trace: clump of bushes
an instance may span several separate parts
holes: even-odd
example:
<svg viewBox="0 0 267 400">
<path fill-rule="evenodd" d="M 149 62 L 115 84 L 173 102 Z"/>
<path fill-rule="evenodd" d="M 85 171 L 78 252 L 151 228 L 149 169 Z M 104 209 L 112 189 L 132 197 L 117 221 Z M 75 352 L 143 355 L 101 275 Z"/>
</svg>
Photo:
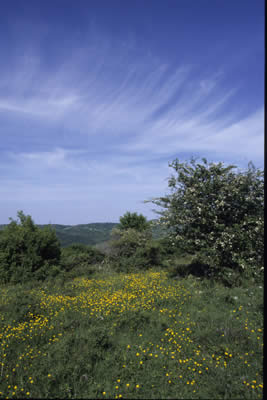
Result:
<svg viewBox="0 0 267 400">
<path fill-rule="evenodd" d="M 72 273 L 67 275 L 72 276 L 79 275 L 83 274 L 90 275 L 94 272 L 94 266 L 100 263 L 104 260 L 105 256 L 101 251 L 97 249 L 87 245 L 77 243 L 61 249 L 61 265 L 63 270 L 68 273 L 70 272 Z"/>
<path fill-rule="evenodd" d="M 137 269 L 147 269 L 153 266 L 160 265 L 162 260 L 162 256 L 163 252 L 160 243 L 152 239 L 152 233 L 150 224 L 143 215 L 134 213 L 127 212 L 125 215 L 120 218 L 120 224 L 112 230 L 111 235 L 109 260 L 117 271 L 129 271 Z"/>
<path fill-rule="evenodd" d="M 60 264 L 60 243 L 55 233 L 50 226 L 42 229 L 35 225 L 30 215 L 26 216 L 20 210 L 17 214 L 19 221 L 12 220 L 4 229 L 0 237 L 0 283 L 11 283 L 26 282 L 33 279 L 43 280 L 49 277 L 54 277 L 61 271 Z"/>
<path fill-rule="evenodd" d="M 117 257 L 128 257 L 133 256 L 138 248 L 144 247 L 149 240 L 151 240 L 151 233 L 148 231 L 140 232 L 135 229 L 131 228 L 125 230 L 121 230 L 117 228 L 114 228 L 111 233 L 111 255 Z"/>
</svg>

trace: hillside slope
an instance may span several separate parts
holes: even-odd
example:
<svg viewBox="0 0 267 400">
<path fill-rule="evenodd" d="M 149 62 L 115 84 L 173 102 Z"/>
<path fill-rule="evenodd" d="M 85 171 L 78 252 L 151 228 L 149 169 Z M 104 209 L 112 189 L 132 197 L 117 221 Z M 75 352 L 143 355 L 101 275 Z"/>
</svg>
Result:
<svg viewBox="0 0 267 400">
<path fill-rule="evenodd" d="M 51 224 L 52 228 L 54 228 L 57 236 L 60 241 L 62 247 L 65 247 L 73 243 L 79 243 L 89 245 L 94 245 L 108 241 L 110 238 L 110 234 L 112 230 L 119 223 L 88 223 L 90 224 L 67 225 L 55 224 Z M 155 239 L 164 236 L 164 230 L 160 227 L 152 227 L 152 234 Z M 0 226 L 0 232 L 6 225 L 5 223 Z M 48 225 L 49 224 L 45 225 L 37 225 L 42 228 Z"/>
</svg>

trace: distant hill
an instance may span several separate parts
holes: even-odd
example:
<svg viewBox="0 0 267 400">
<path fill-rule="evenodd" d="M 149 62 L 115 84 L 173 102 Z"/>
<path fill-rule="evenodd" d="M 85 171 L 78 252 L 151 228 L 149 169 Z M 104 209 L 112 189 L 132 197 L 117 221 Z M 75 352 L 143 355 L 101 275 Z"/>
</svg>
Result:
<svg viewBox="0 0 267 400">
<path fill-rule="evenodd" d="M 94 245 L 108 240 L 110 236 L 111 231 L 113 227 L 117 225 L 116 223 L 89 223 L 91 224 L 68 225 L 60 225 L 56 224 L 51 226 L 55 229 L 57 237 L 60 241 L 62 247 L 65 247 L 73 243 L 80 243 L 88 245 Z"/>
<path fill-rule="evenodd" d="M 88 223 L 90 224 L 69 225 L 51 224 L 52 228 L 54 228 L 57 236 L 60 241 L 62 247 L 65 247 L 73 243 L 80 243 L 88 245 L 94 245 L 102 243 L 108 241 L 110 238 L 110 234 L 112 230 L 119 223 Z M 153 237 L 156 239 L 164 236 L 164 231 L 161 227 L 157 226 L 152 228 Z M 8 224 L 0 224 L 0 230 L 4 228 Z M 48 225 L 49 224 L 45 225 L 37 225 L 42 228 Z"/>
</svg>

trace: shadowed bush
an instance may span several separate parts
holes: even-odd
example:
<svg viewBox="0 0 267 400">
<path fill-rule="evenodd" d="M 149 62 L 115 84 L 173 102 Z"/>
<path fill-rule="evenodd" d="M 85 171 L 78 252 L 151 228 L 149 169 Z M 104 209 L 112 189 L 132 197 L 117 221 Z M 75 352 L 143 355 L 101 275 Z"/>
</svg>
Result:
<svg viewBox="0 0 267 400">
<path fill-rule="evenodd" d="M 93 247 L 81 244 L 74 244 L 61 249 L 61 266 L 65 271 L 69 271 L 78 268 L 76 267 L 84 268 L 89 267 L 95 264 L 100 263 L 104 260 L 105 256 L 101 251 Z"/>
<path fill-rule="evenodd" d="M 25 216 L 21 210 L 17 213 L 20 223 L 11 219 L 11 223 L 4 228 L 0 237 L 0 282 L 5 283 L 12 282 L 16 283 L 21 282 L 26 282 L 32 279 L 44 280 L 49 275 L 55 276 L 59 273 L 60 269 L 59 265 L 60 261 L 60 244 L 54 231 L 49 226 L 42 229 L 36 226 L 30 216 Z"/>
</svg>

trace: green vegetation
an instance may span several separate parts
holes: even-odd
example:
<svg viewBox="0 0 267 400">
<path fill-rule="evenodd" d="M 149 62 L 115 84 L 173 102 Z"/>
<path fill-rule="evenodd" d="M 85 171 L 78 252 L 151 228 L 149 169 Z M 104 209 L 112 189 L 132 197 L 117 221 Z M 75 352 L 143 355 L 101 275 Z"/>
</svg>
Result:
<svg viewBox="0 0 267 400">
<path fill-rule="evenodd" d="M 118 226 L 117 227 L 118 229 L 124 231 L 130 229 L 134 229 L 139 232 L 149 231 L 151 227 L 150 223 L 147 220 L 142 214 L 138 215 L 137 213 L 132 213 L 128 211 L 121 217 L 120 218 L 120 222 Z"/>
<path fill-rule="evenodd" d="M 68 277 L 73 276 L 73 277 L 77 276 L 82 275 L 89 277 L 96 269 L 96 265 L 104 261 L 105 256 L 104 253 L 93 247 L 80 244 L 75 244 L 61 249 L 61 265 L 65 272 L 65 274 L 68 273 Z"/>
<path fill-rule="evenodd" d="M 63 287 L 59 279 L 41 284 L 2 287 L 0 304 L 1 366 L 0 396 L 12 398 L 141 398 L 230 399 L 262 399 L 263 377 L 262 367 L 263 333 L 263 293 L 262 286 L 251 285 L 248 281 L 245 286 L 229 289 L 221 284 L 192 277 L 176 280 L 168 278 L 166 272 L 153 270 L 131 274 L 113 273 L 108 269 L 103 269 L 89 279 L 81 278 L 66 281 Z"/>
<path fill-rule="evenodd" d="M 118 226 L 118 223 L 88 223 L 90 224 L 68 225 L 53 224 L 49 225 L 36 225 L 42 229 L 50 226 L 54 229 L 57 236 L 60 242 L 61 247 L 66 247 L 76 243 L 79 243 L 91 246 L 98 246 L 103 243 L 105 248 L 105 244 L 110 238 L 111 232 L 114 227 Z M 150 221 L 152 228 L 152 236 L 157 239 L 162 237 L 167 234 L 166 228 L 155 223 L 155 219 Z M 0 225 L 0 237 L 4 228 L 8 225 L 4 224 Z"/>
<path fill-rule="evenodd" d="M 54 232 L 50 228 L 40 229 L 34 224 L 30 216 L 25 216 L 22 211 L 18 211 L 18 217 L 20 222 L 12 220 L 10 224 L 2 231 L 0 242 L 0 283 L 17 282 L 25 282 L 32 279 L 42 280 L 51 275 L 55 275 L 60 271 L 59 267 L 60 259 L 60 244 Z"/>
<path fill-rule="evenodd" d="M 169 164 L 175 171 L 178 177 L 172 176 L 169 180 L 169 186 L 172 191 L 170 195 L 152 200 L 153 203 L 166 209 L 158 212 L 161 216 L 160 222 L 172 229 L 170 236 L 174 245 L 178 244 L 184 251 L 197 256 L 198 262 L 204 267 L 203 273 L 211 277 L 229 280 L 243 275 L 248 279 L 260 279 L 263 272 L 264 258 L 263 248 L 264 244 L 264 190 L 263 171 L 257 170 L 250 162 L 246 172 L 233 173 L 234 165 L 223 167 L 222 163 L 216 164 L 212 163 L 208 164 L 207 160 L 203 158 L 203 164 L 196 164 L 196 160 L 191 159 L 191 163 L 179 163 L 178 158 Z"/>
<path fill-rule="evenodd" d="M 128 212 L 120 218 L 120 225 L 115 223 L 108 239 L 94 246 L 78 243 L 62 248 L 52 227 L 42 228 L 35 225 L 30 217 L 18 212 L 19 222 L 13 221 L 3 229 L 0 235 L 0 398 L 106 398 L 257 399 L 263 397 L 263 191 L 262 174 L 250 165 L 246 173 L 231 173 L 233 166 L 225 168 L 220 164 L 209 164 L 203 158 L 204 166 L 191 159 L 191 165 L 180 164 L 177 160 L 172 164 L 179 176 L 170 178 L 171 195 L 152 201 L 165 208 L 157 225 L 147 221 L 144 216 Z M 156 227 L 158 235 L 152 234 Z"/>
<path fill-rule="evenodd" d="M 110 234 L 113 227 L 117 225 L 116 223 L 92 223 L 88 224 L 81 224 L 73 226 L 65 225 L 57 225 L 59 224 L 52 225 L 60 242 L 62 247 L 66 247 L 75 243 L 79 243 L 92 246 L 99 243 L 106 241 L 110 238 Z M 45 228 L 45 225 L 41 226 Z"/>
<path fill-rule="evenodd" d="M 112 232 L 111 241 L 111 248 L 109 258 L 109 263 L 113 265 L 116 271 L 133 271 L 141 269 L 148 269 L 152 265 L 160 265 L 161 256 L 162 250 L 160 244 L 156 241 L 151 239 L 151 232 L 147 231 L 140 232 L 131 228 L 120 232 L 117 229 Z"/>
</svg>

